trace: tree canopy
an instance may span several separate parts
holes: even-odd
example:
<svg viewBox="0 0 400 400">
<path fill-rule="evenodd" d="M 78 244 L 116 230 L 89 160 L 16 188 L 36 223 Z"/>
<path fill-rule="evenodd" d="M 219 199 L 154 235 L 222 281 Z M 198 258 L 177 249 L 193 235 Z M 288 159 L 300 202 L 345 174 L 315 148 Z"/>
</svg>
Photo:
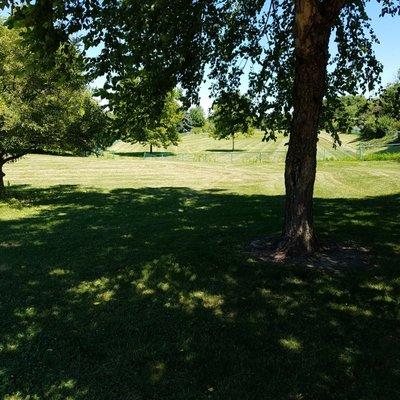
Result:
<svg viewBox="0 0 400 400">
<path fill-rule="evenodd" d="M 391 118 L 396 119 L 394 120 L 400 121 L 400 70 L 396 81 L 385 88 L 382 92 L 379 98 L 379 105 L 382 113 L 387 115 Z"/>
<path fill-rule="evenodd" d="M 66 64 L 64 58 L 65 54 L 56 55 L 56 63 L 50 67 L 42 64 L 28 44 L 21 39 L 20 32 L 0 26 L 0 83 L 1 87 L 0 98 L 0 177 L 3 178 L 2 166 L 7 162 L 13 161 L 30 152 L 45 151 L 51 151 L 90 152 L 109 143 L 112 136 L 107 128 L 107 117 L 101 108 L 86 89 L 81 71 L 81 63 L 79 55 L 70 53 L 69 72 L 65 71 Z M 0 185 L 4 185 L 1 178 Z"/>
<path fill-rule="evenodd" d="M 29 47 L 23 45 L 18 32 L 9 30 L 0 26 L 0 46 L 1 50 L 0 61 L 1 74 L 0 78 L 2 89 L 0 94 L 1 114 L 1 151 L 15 157 L 19 154 L 42 147 L 44 143 L 56 143 L 60 140 L 60 136 L 72 119 L 72 115 L 78 113 L 79 105 L 72 95 L 76 88 L 77 82 L 73 81 L 67 84 L 59 79 L 57 69 L 43 70 L 37 67 L 35 58 L 30 51 Z M 48 137 L 51 132 L 51 141 Z M 75 77 L 79 80 L 79 76 Z"/>
<path fill-rule="evenodd" d="M 290 128 L 293 104 L 294 62 L 294 38 L 292 34 L 296 10 L 296 2 L 282 0 L 260 1 L 215 1 L 209 0 L 169 2 L 158 0 L 109 2 L 93 1 L 63 1 L 54 0 L 43 2 L 14 1 L 13 25 L 31 27 L 30 36 L 43 45 L 41 50 L 54 49 L 62 41 L 79 32 L 86 50 L 102 47 L 98 55 L 89 57 L 88 69 L 92 77 L 105 75 L 107 79 L 103 96 L 107 97 L 120 96 L 123 91 L 125 99 L 142 106 L 141 115 L 148 117 L 146 111 L 155 117 L 161 109 L 168 93 L 180 84 L 190 99 L 197 99 L 199 86 L 208 66 L 209 78 L 213 81 L 212 90 L 215 95 L 224 91 L 239 88 L 241 77 L 246 73 L 249 78 L 248 92 L 257 113 L 268 131 L 272 129 Z M 368 1 L 329 0 L 320 4 L 321 12 L 332 26 L 337 51 L 330 59 L 331 69 L 328 75 L 327 104 L 338 94 L 351 93 L 355 95 L 358 89 L 371 89 L 378 78 L 381 66 L 373 54 L 372 45 L 377 39 L 372 30 L 366 10 Z M 395 14 L 399 9 L 394 1 L 382 0 L 382 14 Z M 3 7 L 12 5 L 10 1 L 2 1 Z"/>
<path fill-rule="evenodd" d="M 171 145 L 177 145 L 180 139 L 180 135 L 185 114 L 180 103 L 180 92 L 177 90 L 173 90 L 167 95 L 161 111 L 157 118 L 147 120 L 146 126 L 140 115 L 135 114 L 135 107 L 132 111 L 127 103 L 124 108 L 120 107 L 113 109 L 117 110 L 119 119 L 117 123 L 119 127 L 121 138 L 127 142 L 145 144 L 150 145 L 150 152 L 153 152 L 153 147 L 162 147 L 166 148 Z M 138 120 L 142 121 L 142 125 L 137 123 Z M 121 113 L 126 113 L 125 118 L 121 118 L 124 114 Z M 153 123 L 156 119 L 157 123 Z"/>
<path fill-rule="evenodd" d="M 188 123 L 191 127 L 197 128 L 201 128 L 205 126 L 206 122 L 206 117 L 203 108 L 200 106 L 194 106 L 189 109 L 187 113 L 187 117 Z"/>
</svg>

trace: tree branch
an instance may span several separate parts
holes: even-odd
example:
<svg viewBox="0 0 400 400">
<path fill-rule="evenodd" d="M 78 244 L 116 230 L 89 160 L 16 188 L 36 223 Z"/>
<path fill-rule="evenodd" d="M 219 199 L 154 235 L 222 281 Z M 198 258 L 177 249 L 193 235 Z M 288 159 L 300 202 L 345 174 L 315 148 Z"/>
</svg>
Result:
<svg viewBox="0 0 400 400">
<path fill-rule="evenodd" d="M 339 15 L 341 10 L 342 10 L 346 3 L 350 3 L 353 1 L 351 0 L 327 0 L 322 3 L 321 3 L 319 7 L 320 9 L 320 13 L 327 22 L 331 25 L 335 22 L 335 20 Z"/>
<path fill-rule="evenodd" d="M 29 151 L 24 151 L 26 152 L 19 153 L 12 155 L 9 156 L 2 159 L 3 164 L 7 162 L 13 161 L 29 153 L 27 152 Z"/>
</svg>

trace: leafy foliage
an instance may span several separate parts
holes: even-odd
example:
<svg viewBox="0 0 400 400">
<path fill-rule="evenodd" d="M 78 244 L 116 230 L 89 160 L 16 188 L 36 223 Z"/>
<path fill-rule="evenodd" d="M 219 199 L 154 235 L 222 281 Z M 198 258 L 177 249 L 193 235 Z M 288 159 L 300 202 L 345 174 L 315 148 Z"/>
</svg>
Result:
<svg viewBox="0 0 400 400">
<path fill-rule="evenodd" d="M 325 130 L 330 132 L 334 131 L 342 133 L 352 133 L 355 128 L 361 125 L 369 106 L 368 100 L 363 95 L 348 95 L 346 96 L 342 96 L 337 99 L 336 107 L 331 106 L 331 112 L 326 115 L 324 115 L 325 119 L 323 119 L 322 125 Z"/>
<path fill-rule="evenodd" d="M 68 74 L 64 75 L 65 67 L 65 54 L 61 50 L 56 57 L 56 65 L 46 65 L 38 61 L 37 55 L 29 45 L 22 39 L 18 30 L 10 30 L 0 25 L 0 84 L 2 89 L 0 93 L 0 162 L 1 166 L 6 162 L 15 160 L 28 152 L 43 151 L 69 151 L 75 153 L 90 152 L 110 144 L 113 139 L 108 129 L 108 117 L 96 102 L 92 99 L 91 94 L 86 91 L 82 75 L 80 58 L 77 53 L 69 61 Z"/>
<path fill-rule="evenodd" d="M 80 74 L 76 71 L 75 79 L 67 83 L 60 79 L 58 68 L 42 69 L 36 65 L 36 58 L 28 46 L 23 44 L 17 31 L 11 31 L 4 27 L 0 27 L 0 49 L 1 47 L 0 66 L 1 71 L 0 80 L 2 88 L 0 95 L 0 118 L 1 124 L 0 151 L 2 159 L 15 158 L 29 151 L 40 149 L 47 145 L 59 146 L 62 141 L 62 134 L 79 111 L 80 105 L 73 94 L 76 92 L 76 87 L 82 86 Z"/>
<path fill-rule="evenodd" d="M 129 104 L 125 104 L 124 108 L 118 108 L 119 111 L 123 109 L 126 114 L 126 118 L 124 123 L 121 122 L 122 118 L 122 114 L 118 114 L 119 121 L 119 127 L 121 130 L 121 137 L 125 140 L 132 143 L 148 144 L 151 146 L 162 147 L 166 148 L 170 145 L 177 145 L 178 143 L 182 127 L 182 123 L 184 118 L 184 113 L 181 105 L 179 101 L 180 97 L 179 91 L 173 89 L 167 96 L 163 107 L 157 120 L 157 124 L 154 124 L 154 120 L 149 119 L 147 125 L 138 125 L 133 119 L 142 121 L 139 116 L 133 112 L 129 113 Z"/>
<path fill-rule="evenodd" d="M 398 125 L 395 120 L 386 115 L 378 116 L 371 114 L 366 116 L 365 120 L 363 122 L 361 129 L 361 133 L 364 137 L 369 138 L 381 138 L 386 136 L 395 134 L 397 131 L 397 127 Z"/>
<path fill-rule="evenodd" d="M 389 137 L 393 137 L 400 132 L 400 82 L 396 82 L 383 89 L 379 97 L 369 100 L 368 107 L 364 114 L 363 118 L 360 124 L 362 135 L 367 138 L 381 138 L 385 136 Z"/>
<path fill-rule="evenodd" d="M 366 138 L 378 138 L 393 135 L 400 130 L 400 83 L 396 82 L 389 85 L 381 91 L 378 97 L 372 98 L 367 98 L 362 95 L 350 95 L 338 97 L 334 108 L 331 104 L 330 113 L 325 113 L 323 121 L 323 126 L 326 130 L 331 132 L 350 133 L 356 128 L 360 129 L 361 134 Z"/>
<path fill-rule="evenodd" d="M 98 154 L 103 150 L 110 146 L 119 137 L 113 127 L 112 120 L 93 97 L 90 92 L 82 92 L 80 102 L 82 103 L 81 110 L 78 117 L 68 126 L 65 136 L 65 143 L 63 146 L 64 149 L 75 154 L 86 155 L 92 153 Z"/>
<path fill-rule="evenodd" d="M 203 109 L 201 106 L 197 106 L 189 109 L 187 113 L 188 124 L 192 127 L 197 128 L 201 128 L 205 126 L 206 122 L 206 117 Z"/>
<path fill-rule="evenodd" d="M 400 76 L 396 82 L 387 86 L 383 91 L 379 99 L 379 105 L 381 109 L 382 114 L 388 115 L 389 117 L 394 119 L 400 122 Z"/>
<path fill-rule="evenodd" d="M 86 49 L 101 48 L 100 54 L 89 58 L 88 69 L 92 77 L 106 75 L 108 80 L 101 95 L 109 100 L 111 109 L 123 101 L 130 110 L 136 109 L 135 115 L 140 117 L 138 124 L 148 125 L 150 120 L 158 119 L 168 94 L 179 84 L 189 100 L 196 101 L 198 93 L 198 88 L 204 77 L 207 65 L 207 73 L 212 82 L 212 90 L 215 97 L 224 92 L 238 90 L 243 75 L 247 74 L 249 78 L 248 94 L 259 119 L 259 124 L 272 138 L 274 129 L 290 130 L 293 106 L 294 62 L 294 43 L 293 28 L 295 3 L 284 0 L 256 1 L 242 0 L 238 1 L 226 0 L 222 1 L 200 0 L 195 2 L 179 1 L 172 5 L 164 0 L 110 2 L 75 0 L 63 1 L 53 0 L 44 2 L 16 1 L 12 23 L 30 27 L 35 41 L 39 40 L 53 48 L 67 37 L 78 32 L 83 32 L 82 41 Z M 331 57 L 325 108 L 328 114 L 331 105 L 335 106 L 337 95 L 356 94 L 359 89 L 371 89 L 378 79 L 381 66 L 374 57 L 372 44 L 377 40 L 372 30 L 366 10 L 368 1 L 337 2 L 332 0 L 320 6 L 335 15 L 329 7 L 341 7 L 340 16 L 333 21 L 333 29 L 336 51 Z M 396 14 L 400 7 L 390 0 L 381 0 L 382 14 Z M 333 136 L 338 136 L 335 127 L 331 125 Z M 3 1 L 3 8 L 11 2 Z"/>
<path fill-rule="evenodd" d="M 251 104 L 249 99 L 237 92 L 227 93 L 228 92 L 222 94 L 215 102 L 213 106 L 213 111 L 210 118 L 214 126 L 212 136 L 219 139 L 232 138 L 232 143 L 234 147 L 234 139 L 237 134 L 245 134 L 249 135 L 253 133 L 253 119 L 251 115 Z"/>
</svg>

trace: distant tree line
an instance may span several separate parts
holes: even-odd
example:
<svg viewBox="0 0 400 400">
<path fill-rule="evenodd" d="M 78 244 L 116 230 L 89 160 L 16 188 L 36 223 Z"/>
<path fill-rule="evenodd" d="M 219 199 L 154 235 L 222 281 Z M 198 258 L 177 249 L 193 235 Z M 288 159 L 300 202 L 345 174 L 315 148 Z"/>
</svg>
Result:
<svg viewBox="0 0 400 400">
<path fill-rule="evenodd" d="M 400 129 L 400 70 L 398 76 L 395 82 L 388 85 L 380 91 L 379 95 L 374 97 L 368 98 L 362 95 L 350 95 L 339 97 L 337 102 L 324 117 L 322 127 L 330 131 L 334 130 L 340 133 L 358 133 L 365 139 L 381 138 L 385 137 L 399 139 Z"/>
</svg>

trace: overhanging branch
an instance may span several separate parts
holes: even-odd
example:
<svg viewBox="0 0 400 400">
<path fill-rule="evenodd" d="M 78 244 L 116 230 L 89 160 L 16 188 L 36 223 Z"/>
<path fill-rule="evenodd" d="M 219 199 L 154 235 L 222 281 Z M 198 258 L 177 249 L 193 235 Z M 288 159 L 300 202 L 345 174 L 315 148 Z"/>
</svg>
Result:
<svg viewBox="0 0 400 400">
<path fill-rule="evenodd" d="M 24 151 L 26 152 L 22 152 L 11 155 L 6 157 L 1 160 L 0 161 L 1 162 L 4 164 L 5 163 L 16 160 L 29 153 L 27 152 L 29 151 Z"/>
</svg>

